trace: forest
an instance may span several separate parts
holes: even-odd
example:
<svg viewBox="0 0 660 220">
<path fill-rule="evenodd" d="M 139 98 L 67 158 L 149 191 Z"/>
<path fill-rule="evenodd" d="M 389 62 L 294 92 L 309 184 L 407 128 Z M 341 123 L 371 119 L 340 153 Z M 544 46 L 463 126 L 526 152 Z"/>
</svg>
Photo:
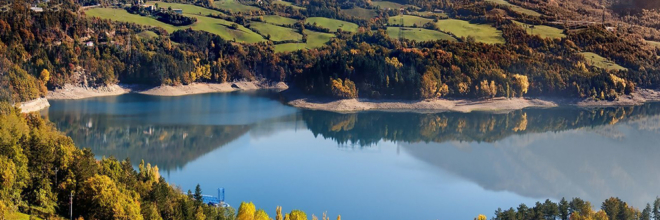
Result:
<svg viewBox="0 0 660 220">
<path fill-rule="evenodd" d="M 490 219 L 497 220 L 521 220 L 544 219 L 579 220 L 656 220 L 660 219 L 660 198 L 656 198 L 652 205 L 648 203 L 642 211 L 631 206 L 618 198 L 612 197 L 603 201 L 599 211 L 595 211 L 592 204 L 579 198 L 573 198 L 570 202 L 563 198 L 557 203 L 546 199 L 544 203 L 538 202 L 532 207 L 522 204 L 514 209 L 513 207 L 507 210 L 498 209 L 494 212 L 495 216 Z M 477 218 L 485 219 L 485 215 L 481 215 Z"/>
</svg>

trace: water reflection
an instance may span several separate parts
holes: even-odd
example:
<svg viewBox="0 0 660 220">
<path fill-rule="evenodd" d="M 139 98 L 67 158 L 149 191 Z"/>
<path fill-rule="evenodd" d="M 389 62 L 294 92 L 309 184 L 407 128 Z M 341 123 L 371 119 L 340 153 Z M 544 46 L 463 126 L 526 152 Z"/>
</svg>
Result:
<svg viewBox="0 0 660 220">
<path fill-rule="evenodd" d="M 367 189 L 346 192 L 356 202 L 355 206 L 371 202 L 376 198 L 426 202 L 428 210 L 440 203 L 447 203 L 447 199 L 439 198 L 451 191 L 475 194 L 464 196 L 471 198 L 487 197 L 493 200 L 483 201 L 482 213 L 489 214 L 499 206 L 515 205 L 523 201 L 520 196 L 533 200 L 577 196 L 598 203 L 610 196 L 618 196 L 638 207 L 654 199 L 660 192 L 655 185 L 660 182 L 660 159 L 660 148 L 660 104 L 656 103 L 639 106 L 596 109 L 572 108 L 528 109 L 502 113 L 455 113 L 451 112 L 430 114 L 383 112 L 364 112 L 347 114 L 301 110 L 282 105 L 271 97 L 271 93 L 245 94 L 232 93 L 179 97 L 154 97 L 131 94 L 123 96 L 71 101 L 53 101 L 47 116 L 79 146 L 90 147 L 98 155 L 146 160 L 173 175 L 169 179 L 190 189 L 208 172 L 230 176 L 222 180 L 229 188 L 231 179 L 236 179 L 235 188 L 243 187 L 245 174 L 217 167 L 242 167 L 256 176 L 272 176 L 268 180 L 269 186 L 280 186 L 277 191 L 287 189 L 318 193 L 325 197 L 341 197 L 347 186 L 317 182 L 298 185 L 286 179 L 299 178 L 291 170 L 305 174 L 309 178 L 322 179 L 332 173 L 338 182 L 369 182 L 366 177 L 376 173 L 404 176 L 421 176 L 431 182 L 413 182 L 396 179 L 370 183 L 374 194 L 359 194 Z M 310 203 L 273 195 L 273 205 L 283 205 L 289 201 L 295 208 L 307 203 L 320 207 L 347 206 L 344 200 Z M 360 152 L 374 151 L 372 154 L 330 152 L 317 146 L 326 146 L 330 141 L 342 151 L 348 146 Z M 402 194 L 411 194 L 411 198 L 389 197 L 375 193 L 392 189 L 392 184 L 400 185 Z M 373 213 L 381 210 L 382 206 L 373 206 L 374 210 L 342 210 L 343 215 L 369 218 L 375 216 L 359 216 L 362 212 Z M 245 188 L 240 196 L 250 200 L 275 191 L 263 191 L 259 194 L 249 194 L 254 188 Z M 384 155 L 383 146 L 397 147 L 400 155 Z M 221 180 L 211 179 L 201 184 L 211 188 Z M 455 186 L 456 182 L 466 185 L 477 184 L 483 191 L 464 186 Z M 350 169 L 344 166 L 357 168 L 346 174 L 332 169 Z M 477 214 L 471 211 L 455 217 L 472 217 Z M 445 194 L 428 193 L 441 187 Z M 213 171 L 199 171 L 200 167 L 214 167 Z M 398 215 L 393 211 L 382 215 L 386 218 Z M 469 201 L 453 205 L 471 207 Z M 396 167 L 401 161 L 405 161 L 406 167 Z M 510 203 L 499 202 L 506 195 Z M 300 160 L 310 161 L 301 168 Z M 360 173 L 359 166 L 370 167 Z M 420 219 L 439 215 L 420 215 Z M 244 158 L 259 157 L 259 162 Z M 329 161 L 311 166 L 316 161 Z M 378 166 L 365 163 L 375 161 Z M 282 165 L 282 171 L 274 169 Z M 318 189 L 319 184 L 326 188 Z"/>
</svg>

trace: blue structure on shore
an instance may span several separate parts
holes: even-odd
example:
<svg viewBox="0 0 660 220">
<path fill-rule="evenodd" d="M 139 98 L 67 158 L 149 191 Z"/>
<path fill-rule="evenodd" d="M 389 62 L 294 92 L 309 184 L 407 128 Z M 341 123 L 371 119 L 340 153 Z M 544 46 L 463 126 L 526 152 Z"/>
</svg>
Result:
<svg viewBox="0 0 660 220">
<path fill-rule="evenodd" d="M 224 201 L 225 199 L 225 193 L 224 188 L 218 188 L 218 195 L 217 197 L 210 195 L 202 195 L 202 201 L 206 204 L 218 207 L 231 207 Z"/>
</svg>

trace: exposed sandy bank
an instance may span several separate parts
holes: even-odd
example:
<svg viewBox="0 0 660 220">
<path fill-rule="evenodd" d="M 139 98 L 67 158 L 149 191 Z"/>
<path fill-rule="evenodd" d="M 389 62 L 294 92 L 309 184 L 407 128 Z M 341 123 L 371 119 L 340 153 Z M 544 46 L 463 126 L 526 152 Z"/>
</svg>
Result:
<svg viewBox="0 0 660 220">
<path fill-rule="evenodd" d="M 46 108 L 50 106 L 49 101 L 45 98 L 40 98 L 36 99 L 20 103 L 16 105 L 21 108 L 21 112 L 24 113 L 39 111 Z"/>
<path fill-rule="evenodd" d="M 66 84 L 63 88 L 54 90 L 55 91 L 49 91 L 47 97 L 45 98 L 54 100 L 59 99 L 80 99 L 94 97 L 119 95 L 131 92 L 131 89 L 125 86 L 116 85 L 112 85 L 99 87 L 85 87 Z"/>
<path fill-rule="evenodd" d="M 648 89 L 639 89 L 633 93 L 629 95 L 624 95 L 619 97 L 618 100 L 610 101 L 598 101 L 590 99 L 584 100 L 578 101 L 580 102 L 574 103 L 578 106 L 587 107 L 596 107 L 615 106 L 619 106 L 640 105 L 644 103 L 649 102 L 660 101 L 660 91 Z"/>
<path fill-rule="evenodd" d="M 138 93 L 150 95 L 163 96 L 179 96 L 205 93 L 226 92 L 239 91 L 263 89 L 284 89 L 288 88 L 285 83 L 270 84 L 261 82 L 239 81 L 241 82 L 223 83 L 218 84 L 214 83 L 195 83 L 187 85 L 169 86 L 161 86 L 146 90 L 138 91 Z"/>
<path fill-rule="evenodd" d="M 527 108 L 544 108 L 555 107 L 561 105 L 571 105 L 583 107 L 596 107 L 619 106 L 640 105 L 647 102 L 656 101 L 660 101 L 660 91 L 645 89 L 641 89 L 630 95 L 625 95 L 614 101 L 603 101 L 570 99 L 560 100 L 562 99 L 524 98 L 497 98 L 486 100 L 454 100 L 442 99 L 420 100 L 384 100 L 362 99 L 352 99 L 334 100 L 319 98 L 308 97 L 298 92 L 286 90 L 282 93 L 289 105 L 299 108 L 340 112 L 351 112 L 373 110 L 400 111 L 423 112 L 433 112 L 454 111 L 458 112 L 489 111 L 493 112 L 517 110 Z"/>
</svg>

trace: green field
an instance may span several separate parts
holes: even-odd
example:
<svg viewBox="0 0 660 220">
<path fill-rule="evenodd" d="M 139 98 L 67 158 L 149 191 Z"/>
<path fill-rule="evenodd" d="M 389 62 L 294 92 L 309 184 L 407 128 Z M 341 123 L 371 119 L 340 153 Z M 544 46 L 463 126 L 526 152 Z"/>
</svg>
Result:
<svg viewBox="0 0 660 220">
<path fill-rule="evenodd" d="M 281 0 L 277 0 L 272 3 L 277 4 L 281 4 L 286 6 L 290 6 L 294 8 L 295 9 L 303 10 L 306 8 L 298 6 L 293 4 L 293 3 Z"/>
<path fill-rule="evenodd" d="M 420 28 L 411 28 L 407 27 L 403 29 L 403 38 L 420 42 L 423 41 L 429 41 L 442 40 L 457 41 L 455 38 L 447 34 L 437 31 Z M 401 28 L 399 27 L 387 27 L 387 34 L 392 38 L 398 38 Z"/>
<path fill-rule="evenodd" d="M 376 17 L 378 14 L 373 10 L 366 9 L 358 7 L 354 7 L 350 9 L 342 9 L 341 11 L 345 13 L 346 14 L 356 17 L 364 19 L 370 19 Z"/>
<path fill-rule="evenodd" d="M 425 24 L 431 22 L 433 22 L 433 19 L 429 19 L 421 17 L 409 15 L 398 15 L 400 16 L 395 16 L 389 17 L 388 24 L 395 25 L 401 25 L 401 21 L 403 18 L 403 26 L 409 27 L 413 26 L 413 24 L 417 26 L 417 27 L 421 27 Z"/>
<path fill-rule="evenodd" d="M 517 12 L 533 16 L 541 16 L 541 14 L 535 11 L 528 9 L 512 4 L 505 0 L 485 0 L 488 1 L 502 5 L 508 6 L 508 7 Z"/>
<path fill-rule="evenodd" d="M 144 38 L 149 39 L 158 37 L 159 35 L 154 32 L 150 31 L 143 31 L 137 34 L 137 36 L 141 38 Z"/>
<path fill-rule="evenodd" d="M 205 16 L 209 14 L 223 14 L 223 13 L 219 11 L 206 8 L 188 4 L 171 3 L 156 1 L 150 1 L 145 4 L 149 5 L 153 5 L 158 4 L 159 9 L 160 8 L 166 8 L 170 7 L 173 9 L 182 9 L 184 14 L 193 15 L 203 15 Z"/>
<path fill-rule="evenodd" d="M 407 6 L 398 3 L 387 1 L 372 1 L 371 3 L 376 6 L 378 6 L 382 9 L 398 9 Z"/>
<path fill-rule="evenodd" d="M 178 27 L 161 22 L 155 19 L 150 17 L 133 14 L 128 13 L 125 9 L 103 8 L 94 8 L 85 11 L 86 15 L 106 19 L 122 22 L 127 22 L 156 27 L 160 27 L 171 33 L 176 30 L 181 29 L 181 27 Z"/>
<path fill-rule="evenodd" d="M 252 6 L 241 4 L 240 2 L 233 0 L 217 0 L 219 1 L 214 1 L 213 5 L 217 8 L 226 9 L 224 10 L 229 10 L 232 12 L 240 12 L 257 11 L 261 10 L 260 8 Z"/>
<path fill-rule="evenodd" d="M 592 65 L 599 68 L 610 70 L 627 70 L 627 68 L 621 66 L 597 54 L 590 52 L 582 52 L 580 53 L 584 56 L 588 63 L 586 64 Z"/>
<path fill-rule="evenodd" d="M 498 43 L 505 43 L 504 39 L 501 32 L 495 28 L 489 25 L 485 24 L 473 24 L 463 20 L 451 19 L 445 19 L 443 20 L 439 20 L 436 24 L 442 31 L 449 32 L 453 34 L 458 37 L 466 37 L 470 36 L 474 37 L 476 41 L 480 42 L 493 44 Z"/>
<path fill-rule="evenodd" d="M 198 20 L 192 27 L 196 30 L 200 30 L 209 32 L 218 35 L 224 39 L 231 40 L 235 40 L 240 42 L 253 43 L 257 42 L 266 41 L 262 36 L 243 26 L 239 25 L 238 29 L 234 29 L 230 28 L 232 22 L 224 20 L 201 16 L 195 16 Z"/>
<path fill-rule="evenodd" d="M 131 14 L 122 9 L 104 8 L 94 8 L 86 11 L 86 15 L 125 22 L 130 22 L 143 25 L 161 27 L 170 33 L 176 30 L 186 29 L 191 27 L 196 30 L 201 30 L 216 34 L 225 39 L 230 40 L 235 40 L 240 42 L 253 43 L 262 41 L 266 41 L 262 36 L 242 26 L 235 30 L 230 28 L 232 22 L 203 16 L 189 15 L 195 17 L 199 20 L 195 24 L 187 26 L 175 26 L 164 23 L 150 17 Z"/>
<path fill-rule="evenodd" d="M 262 35 L 266 36 L 270 33 L 270 40 L 275 41 L 294 40 L 298 40 L 302 39 L 302 35 L 296 32 L 294 29 L 282 27 L 267 23 L 259 22 L 251 22 L 251 27 L 259 31 Z"/>
<path fill-rule="evenodd" d="M 563 30 L 554 27 L 542 25 L 534 25 L 533 28 L 527 24 L 515 21 L 512 21 L 516 24 L 521 26 L 526 30 L 528 34 L 533 35 L 539 35 L 540 37 L 547 38 L 565 38 L 566 36 L 567 35 L 563 34 Z"/>
<path fill-rule="evenodd" d="M 330 29 L 331 33 L 336 31 L 340 28 L 344 31 L 352 32 L 356 32 L 358 28 L 358 25 L 354 23 L 338 20 L 329 18 L 321 17 L 311 17 L 306 19 L 306 23 L 310 23 L 311 24 L 315 23 L 320 26 L 323 27 Z"/>
<path fill-rule="evenodd" d="M 307 43 L 291 43 L 281 44 L 275 45 L 275 52 L 282 52 L 295 51 L 301 49 L 306 49 L 317 48 L 322 46 L 332 38 L 336 36 L 332 34 L 310 31 L 305 29 L 305 34 L 307 34 Z"/>
<path fill-rule="evenodd" d="M 281 25 L 290 24 L 294 24 L 298 21 L 295 19 L 284 17 L 277 15 L 264 15 L 266 16 L 262 16 L 265 22 L 273 24 Z"/>
</svg>

